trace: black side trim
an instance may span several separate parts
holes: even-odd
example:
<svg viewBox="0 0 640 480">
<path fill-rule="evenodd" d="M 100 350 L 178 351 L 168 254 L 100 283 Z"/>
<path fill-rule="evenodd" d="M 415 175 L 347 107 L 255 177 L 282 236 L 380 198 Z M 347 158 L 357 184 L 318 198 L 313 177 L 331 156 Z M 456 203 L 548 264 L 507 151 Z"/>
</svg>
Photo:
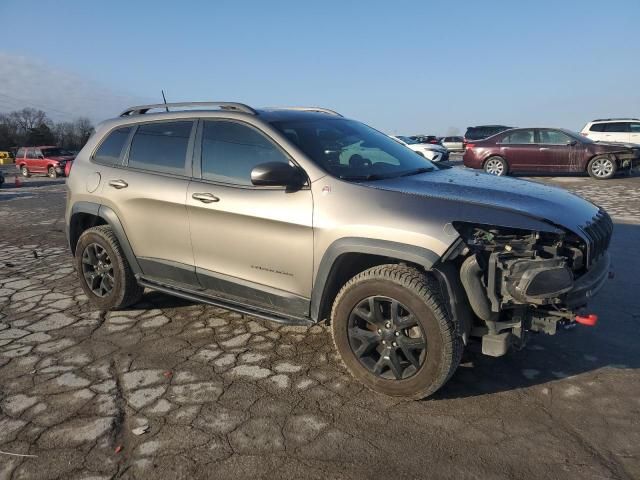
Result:
<svg viewBox="0 0 640 480">
<path fill-rule="evenodd" d="M 122 225 L 117 215 L 111 208 L 104 205 L 100 205 L 98 216 L 102 218 L 107 222 L 114 232 L 124 252 L 128 262 L 134 274 L 138 275 L 141 273 L 141 269 L 136 257 L 132 249 Z"/>
<path fill-rule="evenodd" d="M 331 274 L 336 260 L 342 255 L 348 253 L 358 253 L 382 256 L 413 263 L 422 266 L 428 271 L 439 260 L 439 256 L 429 249 L 390 241 L 353 237 L 346 237 L 333 242 L 326 251 L 321 261 L 314 283 L 312 293 L 310 315 L 314 321 L 319 321 L 321 307 L 329 290 Z"/>
<path fill-rule="evenodd" d="M 432 271 L 439 282 L 441 288 L 441 292 L 447 304 L 447 308 L 456 326 L 458 335 L 462 338 L 465 345 L 467 345 L 470 337 L 473 324 L 473 318 L 470 305 L 461 282 L 459 273 L 455 265 L 450 263 L 440 263 L 433 267 Z"/>
<path fill-rule="evenodd" d="M 310 299 L 292 293 L 264 285 L 200 268 L 196 268 L 197 277 L 201 285 L 208 291 L 207 293 L 219 298 L 223 298 L 244 303 L 260 306 L 289 315 L 307 317 L 309 310 Z"/>
<path fill-rule="evenodd" d="M 194 266 L 162 259 L 143 257 L 138 257 L 137 259 L 145 277 L 168 281 L 172 283 L 185 284 L 198 289 L 202 289 L 197 278 Z"/>
<path fill-rule="evenodd" d="M 238 312 L 244 314 L 280 323 L 296 325 L 310 325 L 314 323 L 308 318 L 304 317 L 297 317 L 269 311 L 238 302 L 213 297 L 196 292 L 142 278 L 138 278 L 138 283 L 143 286 L 172 295 L 194 301 L 208 304 Z"/>
<path fill-rule="evenodd" d="M 99 217 L 99 212 L 100 204 L 89 202 L 80 201 L 75 203 L 72 207 L 71 213 L 69 218 L 67 219 L 65 227 L 65 232 L 68 244 L 72 253 L 74 253 L 75 249 L 75 245 L 71 244 L 72 235 L 70 230 L 71 226 L 71 221 L 76 214 L 81 213 L 89 214 L 94 216 Z"/>
</svg>

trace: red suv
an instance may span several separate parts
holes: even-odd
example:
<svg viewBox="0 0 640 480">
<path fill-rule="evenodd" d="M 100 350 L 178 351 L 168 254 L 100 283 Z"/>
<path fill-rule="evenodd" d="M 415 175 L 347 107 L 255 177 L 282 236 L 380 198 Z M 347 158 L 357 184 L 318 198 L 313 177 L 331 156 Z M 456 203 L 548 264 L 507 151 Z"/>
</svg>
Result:
<svg viewBox="0 0 640 480">
<path fill-rule="evenodd" d="M 26 177 L 34 173 L 44 173 L 53 178 L 65 174 L 67 170 L 67 164 L 71 163 L 75 157 L 67 151 L 55 146 L 37 146 L 33 147 L 23 147 L 18 150 L 15 161 L 16 167 L 21 171 L 22 175 Z"/>
</svg>

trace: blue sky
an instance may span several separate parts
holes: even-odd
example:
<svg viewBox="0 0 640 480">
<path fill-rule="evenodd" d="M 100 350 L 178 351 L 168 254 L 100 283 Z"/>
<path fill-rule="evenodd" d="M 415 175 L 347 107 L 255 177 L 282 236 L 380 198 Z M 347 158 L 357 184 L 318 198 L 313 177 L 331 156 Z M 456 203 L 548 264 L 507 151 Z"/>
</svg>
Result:
<svg viewBox="0 0 640 480">
<path fill-rule="evenodd" d="M 85 114 L 96 120 L 115 114 L 131 103 L 160 100 L 160 89 L 164 88 L 170 101 L 207 100 L 243 101 L 252 105 L 318 105 L 332 108 L 386 131 L 399 134 L 463 132 L 469 124 L 498 123 L 521 126 L 544 125 L 578 129 L 589 120 L 602 116 L 640 116 L 640 1 L 456 1 L 242 1 L 71 1 L 0 0 L 2 35 L 0 41 L 0 112 L 28 103 L 51 111 L 51 117 Z"/>
</svg>

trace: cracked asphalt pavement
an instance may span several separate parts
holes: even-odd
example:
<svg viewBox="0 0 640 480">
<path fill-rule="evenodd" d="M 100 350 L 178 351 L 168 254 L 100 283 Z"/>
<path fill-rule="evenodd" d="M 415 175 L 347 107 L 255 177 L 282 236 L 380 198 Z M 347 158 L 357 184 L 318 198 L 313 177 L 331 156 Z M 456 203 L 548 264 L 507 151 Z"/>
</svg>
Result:
<svg viewBox="0 0 640 480">
<path fill-rule="evenodd" d="M 525 350 L 495 359 L 468 352 L 453 379 L 432 398 L 419 402 L 394 399 L 372 393 L 349 376 L 334 353 L 326 326 L 299 327 L 283 326 L 148 291 L 141 302 L 129 310 L 108 313 L 94 310 L 83 295 L 65 243 L 63 211 L 65 191 L 63 180 L 29 179 L 22 188 L 14 188 L 10 176 L 0 195 L 0 479 L 225 478 L 502 478 L 640 479 L 640 279 L 640 176 L 597 182 L 587 178 L 537 178 L 573 190 L 609 209 L 616 223 L 611 250 L 617 274 L 591 304 L 601 319 L 595 328 L 580 327 L 553 337 L 534 336 Z"/>
</svg>

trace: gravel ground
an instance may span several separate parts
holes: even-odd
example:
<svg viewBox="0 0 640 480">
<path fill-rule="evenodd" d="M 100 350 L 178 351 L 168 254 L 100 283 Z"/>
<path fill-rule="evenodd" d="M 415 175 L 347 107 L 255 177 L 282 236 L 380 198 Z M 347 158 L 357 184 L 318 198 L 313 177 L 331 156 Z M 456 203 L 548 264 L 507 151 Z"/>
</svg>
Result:
<svg viewBox="0 0 640 480">
<path fill-rule="evenodd" d="M 525 350 L 496 359 L 468 353 L 453 379 L 431 399 L 417 402 L 393 399 L 372 393 L 350 378 L 334 354 L 327 327 L 285 327 L 208 306 L 194 304 L 149 291 L 131 310 L 108 313 L 93 310 L 80 289 L 65 243 L 63 229 L 64 183 L 39 177 L 29 179 L 22 188 L 13 188 L 11 176 L 0 192 L 0 451 L 33 456 L 21 457 L 0 453 L 0 479 L 74 478 L 385 478 L 640 478 L 640 350 L 636 343 L 640 329 L 640 283 L 636 273 L 640 268 L 640 176 L 599 183 L 588 178 L 537 178 L 533 180 L 558 184 L 608 208 L 616 223 L 612 247 L 616 275 L 593 302 L 593 311 L 601 316 L 596 328 L 580 328 L 552 337 L 536 336 Z"/>
</svg>

